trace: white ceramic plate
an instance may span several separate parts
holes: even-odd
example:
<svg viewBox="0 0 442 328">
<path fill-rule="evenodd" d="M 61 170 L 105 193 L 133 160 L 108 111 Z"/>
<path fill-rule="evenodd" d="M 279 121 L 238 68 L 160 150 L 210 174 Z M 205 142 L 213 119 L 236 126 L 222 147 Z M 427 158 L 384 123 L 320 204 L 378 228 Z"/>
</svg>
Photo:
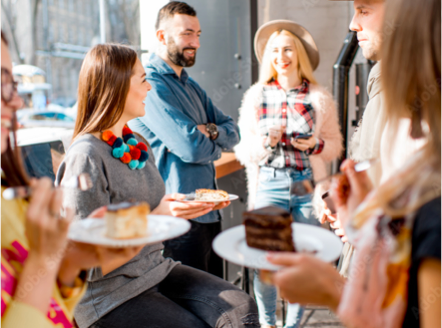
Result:
<svg viewBox="0 0 442 328">
<path fill-rule="evenodd" d="M 114 239 L 105 236 L 105 220 L 103 219 L 87 218 L 82 220 L 74 221 L 69 228 L 68 237 L 70 239 L 79 242 L 100 245 L 110 247 L 126 247 L 142 245 L 148 245 L 158 243 L 167 240 L 175 238 L 186 233 L 190 228 L 190 223 L 186 220 L 170 216 L 162 215 L 148 215 L 148 234 L 146 237 L 130 239 Z"/>
<path fill-rule="evenodd" d="M 185 198 L 182 200 L 179 201 L 184 202 L 195 202 L 195 201 L 199 202 L 203 202 L 216 203 L 216 204 L 220 202 L 221 201 L 216 202 L 208 200 L 195 200 L 195 194 L 193 193 L 189 194 L 186 194 L 186 198 Z M 239 195 L 229 194 L 229 198 L 228 201 L 231 201 L 239 199 Z"/>
<path fill-rule="evenodd" d="M 256 269 L 277 270 L 279 267 L 269 263 L 266 259 L 267 252 L 247 246 L 245 238 L 245 228 L 243 224 L 224 231 L 217 236 L 213 242 L 213 250 L 220 256 L 228 261 L 238 265 Z M 294 240 L 295 246 L 298 252 L 308 252 L 313 254 L 320 259 L 327 262 L 331 262 L 339 258 L 343 245 L 340 239 L 333 233 L 323 228 L 301 223 L 292 223 L 292 228 L 294 232 Z"/>
</svg>

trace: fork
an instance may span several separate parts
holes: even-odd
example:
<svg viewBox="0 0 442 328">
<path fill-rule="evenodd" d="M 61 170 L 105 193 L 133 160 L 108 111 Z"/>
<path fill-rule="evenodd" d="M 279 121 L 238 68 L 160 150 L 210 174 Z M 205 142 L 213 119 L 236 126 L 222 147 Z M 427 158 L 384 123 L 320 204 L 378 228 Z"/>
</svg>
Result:
<svg viewBox="0 0 442 328">
<path fill-rule="evenodd" d="M 78 189 L 82 191 L 88 190 L 88 189 L 92 188 L 93 184 L 89 174 L 87 173 L 83 173 L 77 176 L 74 176 L 67 180 L 62 182 L 59 186 L 63 188 L 74 189 Z M 31 196 L 32 192 L 31 188 L 27 186 L 16 186 L 18 187 L 13 187 L 5 189 L 3 193 L 3 198 L 6 200 L 11 200 L 21 198 L 25 198 Z"/>
</svg>

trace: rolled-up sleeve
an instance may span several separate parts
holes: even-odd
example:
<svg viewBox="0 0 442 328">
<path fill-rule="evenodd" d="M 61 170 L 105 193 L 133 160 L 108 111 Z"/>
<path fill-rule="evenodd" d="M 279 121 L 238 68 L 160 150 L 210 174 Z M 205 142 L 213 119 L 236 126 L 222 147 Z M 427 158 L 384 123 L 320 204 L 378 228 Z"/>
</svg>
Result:
<svg viewBox="0 0 442 328">
<path fill-rule="evenodd" d="M 310 149 L 309 149 L 305 152 L 310 155 L 320 154 L 324 148 L 324 146 L 325 142 L 322 139 L 316 138 L 316 144 L 314 148 Z"/>
</svg>

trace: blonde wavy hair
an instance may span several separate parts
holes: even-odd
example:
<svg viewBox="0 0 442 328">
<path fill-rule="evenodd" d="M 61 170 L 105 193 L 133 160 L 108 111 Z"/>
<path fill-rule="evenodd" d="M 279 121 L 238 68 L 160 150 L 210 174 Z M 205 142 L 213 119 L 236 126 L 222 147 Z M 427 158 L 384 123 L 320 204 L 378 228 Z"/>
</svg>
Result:
<svg viewBox="0 0 442 328">
<path fill-rule="evenodd" d="M 313 74 L 313 70 L 308 56 L 306 51 L 300 39 L 296 35 L 286 30 L 282 29 L 276 31 L 272 34 L 267 42 L 264 53 L 260 70 L 259 78 L 259 82 L 263 84 L 267 84 L 273 79 L 277 80 L 277 73 L 272 64 L 271 60 L 271 56 L 272 50 L 271 45 L 273 41 L 277 36 L 281 35 L 285 35 L 290 37 L 293 39 L 298 58 L 298 76 L 300 80 L 306 79 L 313 84 L 318 84 Z"/>
<path fill-rule="evenodd" d="M 401 118 L 412 118 L 412 127 L 410 133 L 411 137 L 425 137 L 426 143 L 421 149 L 400 172 L 381 185 L 373 196 L 356 214 L 354 224 L 358 225 L 364 222 L 377 209 L 381 208 L 384 213 L 392 217 L 400 217 L 413 212 L 429 201 L 441 195 L 441 33 L 441 0 L 420 1 L 410 0 L 388 0 L 384 22 L 384 31 L 385 40 L 383 45 L 381 67 L 386 114 L 392 126 L 392 136 L 396 133 Z M 391 31 L 391 24 L 385 24 L 394 21 L 395 30 Z"/>
</svg>

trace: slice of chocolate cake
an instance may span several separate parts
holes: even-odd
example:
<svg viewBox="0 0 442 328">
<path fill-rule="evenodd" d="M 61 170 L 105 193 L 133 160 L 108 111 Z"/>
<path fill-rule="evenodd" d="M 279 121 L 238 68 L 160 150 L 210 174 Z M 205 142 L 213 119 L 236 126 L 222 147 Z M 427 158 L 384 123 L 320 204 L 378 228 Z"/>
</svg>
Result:
<svg viewBox="0 0 442 328">
<path fill-rule="evenodd" d="M 284 251 L 295 252 L 295 248 L 292 236 L 292 215 L 279 207 L 271 206 L 266 207 L 243 213 L 243 224 L 245 225 L 247 246 L 269 251 Z"/>
</svg>

